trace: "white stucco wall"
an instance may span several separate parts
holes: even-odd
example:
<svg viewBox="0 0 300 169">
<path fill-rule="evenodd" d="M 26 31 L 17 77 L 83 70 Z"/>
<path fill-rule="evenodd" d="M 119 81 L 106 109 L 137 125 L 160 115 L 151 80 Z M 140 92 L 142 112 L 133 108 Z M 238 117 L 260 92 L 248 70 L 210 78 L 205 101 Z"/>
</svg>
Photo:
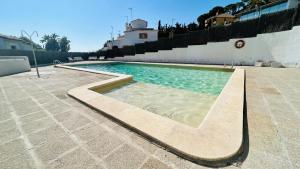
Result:
<svg viewBox="0 0 300 169">
<path fill-rule="evenodd" d="M 124 46 L 129 46 L 134 45 L 140 43 L 148 42 L 153 41 L 157 41 L 158 39 L 158 31 L 156 30 L 134 30 L 136 31 L 131 31 L 125 32 L 124 37 L 118 43 L 118 47 L 121 48 Z M 140 39 L 139 36 L 140 33 L 146 33 L 148 34 L 148 38 L 146 39 Z"/>
<path fill-rule="evenodd" d="M 19 73 L 24 72 L 32 70 L 31 69 L 29 62 L 28 57 L 24 56 L 0 56 L 0 77 L 3 76 Z"/>
<path fill-rule="evenodd" d="M 144 20 L 140 19 L 136 19 L 136 20 L 131 21 L 131 24 L 132 28 L 136 29 L 141 28 L 147 28 L 148 24 L 148 22 Z"/>
<path fill-rule="evenodd" d="M 287 4 L 288 8 L 296 8 L 300 2 L 300 0 L 288 0 L 288 6 Z"/>
<path fill-rule="evenodd" d="M 0 37 L 0 49 L 4 49 L 9 50 L 13 49 L 10 47 L 15 46 L 16 48 L 16 50 L 32 50 L 32 48 L 30 44 L 20 41 L 16 40 L 8 39 Z"/>
<path fill-rule="evenodd" d="M 202 45 L 188 46 L 188 48 L 176 48 L 172 50 L 161 51 L 142 54 L 137 55 L 133 56 L 117 57 L 110 60 L 132 61 L 151 62 L 162 62 L 185 63 L 212 64 L 225 64 L 230 65 L 233 61 L 235 65 L 254 65 L 256 61 L 261 60 L 268 62 L 269 61 L 276 61 L 281 63 L 289 67 L 299 67 L 300 63 L 300 26 L 296 26 L 292 30 L 288 31 L 279 32 L 266 34 L 261 34 L 254 38 L 246 38 L 242 39 L 246 42 L 245 48 L 239 49 L 235 48 L 234 45 L 237 39 L 232 39 L 226 42 L 209 43 L 206 45 Z"/>
</svg>

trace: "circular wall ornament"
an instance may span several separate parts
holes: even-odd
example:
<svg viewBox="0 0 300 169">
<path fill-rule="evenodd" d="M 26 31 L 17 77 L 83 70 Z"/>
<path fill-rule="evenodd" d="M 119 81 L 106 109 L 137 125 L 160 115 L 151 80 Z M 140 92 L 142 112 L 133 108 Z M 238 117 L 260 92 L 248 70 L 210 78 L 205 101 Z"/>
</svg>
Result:
<svg viewBox="0 0 300 169">
<path fill-rule="evenodd" d="M 245 41 L 243 40 L 237 40 L 235 43 L 235 47 L 238 49 L 240 49 L 244 47 L 245 45 Z"/>
</svg>

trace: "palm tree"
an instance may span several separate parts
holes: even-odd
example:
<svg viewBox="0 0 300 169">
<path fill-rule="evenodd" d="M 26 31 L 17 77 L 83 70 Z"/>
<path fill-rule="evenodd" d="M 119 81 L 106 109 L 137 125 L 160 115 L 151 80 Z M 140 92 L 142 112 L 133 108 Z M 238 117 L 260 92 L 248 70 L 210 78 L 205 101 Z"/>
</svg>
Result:
<svg viewBox="0 0 300 169">
<path fill-rule="evenodd" d="M 70 49 L 70 43 L 71 41 L 66 38 L 68 37 L 62 37 L 59 42 L 60 50 L 62 52 L 68 52 Z"/>
<path fill-rule="evenodd" d="M 44 45 L 44 47 L 46 50 L 53 51 L 59 51 L 60 47 L 59 49 L 59 36 L 56 34 L 54 33 L 50 35 L 44 35 L 41 40 L 41 41 Z"/>
<path fill-rule="evenodd" d="M 59 38 L 59 35 L 58 35 L 54 33 L 49 36 L 53 39 L 57 39 L 56 40 Z"/>
<path fill-rule="evenodd" d="M 40 41 L 42 42 L 40 43 L 46 43 L 50 38 L 50 36 L 48 35 L 44 35 Z"/>
</svg>

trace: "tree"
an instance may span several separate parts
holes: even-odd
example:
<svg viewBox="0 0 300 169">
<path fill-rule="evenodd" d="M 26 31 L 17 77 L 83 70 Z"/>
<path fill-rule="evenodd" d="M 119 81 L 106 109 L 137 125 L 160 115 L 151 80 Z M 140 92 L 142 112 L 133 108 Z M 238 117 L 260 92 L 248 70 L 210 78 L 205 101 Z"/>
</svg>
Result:
<svg viewBox="0 0 300 169">
<path fill-rule="evenodd" d="M 68 37 L 62 37 L 59 41 L 59 45 L 61 53 L 62 52 L 68 52 L 70 49 L 70 43 L 71 41 L 66 38 Z"/>
<path fill-rule="evenodd" d="M 236 4 L 237 10 L 237 12 L 239 12 L 245 8 L 245 3 L 241 2 L 237 2 Z"/>
<path fill-rule="evenodd" d="M 208 12 L 210 13 L 208 13 L 210 17 L 214 16 L 218 14 L 222 14 L 226 12 L 225 11 L 224 8 L 220 6 L 217 6 L 213 8 Z"/>
<path fill-rule="evenodd" d="M 187 27 L 188 31 L 196 31 L 198 29 L 198 25 L 197 24 L 193 22 L 193 23 L 188 24 L 188 25 Z"/>
<path fill-rule="evenodd" d="M 224 7 L 225 12 L 232 15 L 236 13 L 237 9 L 237 5 L 235 4 L 230 4 Z"/>
<path fill-rule="evenodd" d="M 161 20 L 159 20 L 158 25 L 158 30 L 161 30 L 162 28 L 161 24 Z"/>
<path fill-rule="evenodd" d="M 57 34 L 53 33 L 54 34 L 48 35 L 43 36 L 42 40 L 40 41 L 44 44 L 44 48 L 48 51 L 58 51 L 60 50 L 59 41 L 59 36 Z"/>
<path fill-rule="evenodd" d="M 242 10 L 244 9 L 246 4 L 243 2 L 239 2 L 231 4 L 230 4 L 224 7 L 225 13 L 227 13 L 233 15 L 237 14 L 238 13 Z"/>
<path fill-rule="evenodd" d="M 202 29 L 200 30 L 205 29 L 205 19 L 206 21 L 209 17 L 210 19 L 210 15 L 207 13 L 200 15 L 197 19 L 199 25 L 199 29 Z"/>
<path fill-rule="evenodd" d="M 242 1 L 245 5 L 246 7 L 251 9 L 256 7 L 259 6 L 267 4 L 271 2 L 271 0 L 242 0 Z"/>
</svg>

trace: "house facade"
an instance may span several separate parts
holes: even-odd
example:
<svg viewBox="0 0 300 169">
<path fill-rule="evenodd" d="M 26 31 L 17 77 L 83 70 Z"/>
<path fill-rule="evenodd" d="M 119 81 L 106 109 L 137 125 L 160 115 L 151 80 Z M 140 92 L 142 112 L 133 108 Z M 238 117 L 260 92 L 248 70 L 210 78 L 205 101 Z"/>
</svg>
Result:
<svg viewBox="0 0 300 169">
<path fill-rule="evenodd" d="M 208 27 L 213 26 L 224 25 L 228 25 L 232 23 L 236 20 L 236 17 L 232 15 L 225 13 L 223 14 L 217 15 L 207 19 L 206 21 L 205 19 L 205 26 Z"/>
<path fill-rule="evenodd" d="M 238 16 L 240 21 L 248 20 L 257 18 L 264 14 L 274 13 L 277 12 L 292 8 L 296 8 L 298 5 L 300 1 L 300 0 L 278 0 L 266 5 L 258 7 L 258 8 L 246 11 L 239 14 L 238 13 L 237 18 Z"/>
<path fill-rule="evenodd" d="M 158 30 L 156 30 L 153 28 L 148 28 L 148 22 L 144 20 L 140 19 L 137 19 L 130 22 L 131 23 L 126 23 L 126 30 L 125 30 L 123 35 L 119 35 L 117 39 L 112 41 L 108 45 L 110 48 L 115 47 L 121 48 L 125 46 L 132 46 L 136 44 L 154 41 L 157 41 L 158 39 Z"/>
<path fill-rule="evenodd" d="M 31 44 L 24 41 L 16 37 L 10 36 L 8 36 L 0 34 L 0 51 L 1 49 L 4 50 L 32 50 L 32 48 Z"/>
</svg>

